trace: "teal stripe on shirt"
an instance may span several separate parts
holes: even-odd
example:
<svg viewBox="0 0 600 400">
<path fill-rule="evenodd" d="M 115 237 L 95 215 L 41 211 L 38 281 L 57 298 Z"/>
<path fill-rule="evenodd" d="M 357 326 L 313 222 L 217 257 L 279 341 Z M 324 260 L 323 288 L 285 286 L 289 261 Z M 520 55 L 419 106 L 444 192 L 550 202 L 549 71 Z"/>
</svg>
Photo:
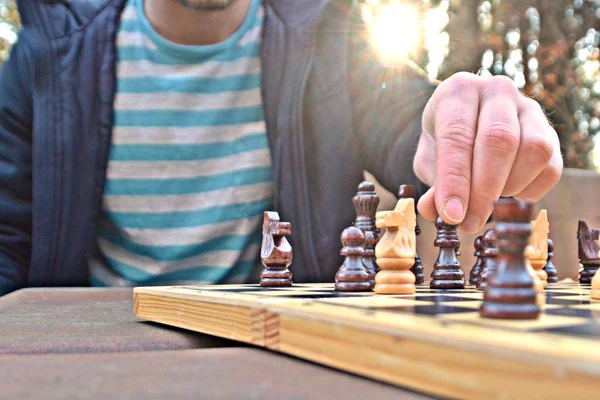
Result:
<svg viewBox="0 0 600 400">
<path fill-rule="evenodd" d="M 152 50 L 143 47 L 133 46 L 123 46 L 118 49 L 119 61 L 150 61 L 159 64 L 176 66 L 177 65 L 187 65 L 190 63 L 180 59 Z M 252 57 L 256 57 L 257 54 L 260 54 L 260 44 L 252 43 L 245 46 L 241 47 L 234 53 L 229 52 L 219 53 L 212 57 L 211 56 L 211 61 L 227 62 Z"/>
<path fill-rule="evenodd" d="M 111 161 L 191 161 L 218 158 L 235 155 L 246 151 L 257 150 L 266 148 L 268 144 L 263 132 L 262 134 L 249 135 L 232 142 L 226 143 L 194 144 L 164 145 L 126 145 L 122 144 L 114 146 L 111 155 Z"/>
<path fill-rule="evenodd" d="M 200 193 L 237 186 L 263 183 L 272 181 L 272 172 L 271 167 L 261 167 L 238 170 L 222 174 L 190 178 L 170 179 L 166 180 L 144 179 L 112 179 L 108 181 L 105 187 L 105 196 L 122 195 L 170 195 Z"/>
<path fill-rule="evenodd" d="M 268 208 L 271 203 L 270 199 L 267 201 L 262 201 L 216 207 L 193 211 L 162 213 L 133 213 L 111 212 L 111 218 L 120 228 L 149 229 L 160 229 L 194 227 L 249 218 L 258 215 Z"/>
<path fill-rule="evenodd" d="M 108 260 L 114 272 L 128 280 L 151 285 L 166 280 L 192 280 L 210 282 L 217 281 L 227 274 L 231 273 L 230 269 L 226 268 L 210 266 L 201 266 L 189 268 L 164 274 L 158 276 L 128 265 L 117 260 L 112 259 L 108 256 Z M 235 267 L 241 268 L 249 271 L 256 262 L 253 260 L 241 260 Z"/>
<path fill-rule="evenodd" d="M 147 110 L 149 111 L 135 110 L 128 111 L 120 110 L 115 112 L 115 125 L 123 127 L 129 127 L 133 126 L 146 127 L 150 126 L 157 127 L 189 127 L 216 126 L 238 124 L 257 122 L 261 120 L 262 112 L 262 106 L 255 107 L 240 107 L 233 109 L 207 110 L 203 111 L 173 110 Z"/>
<path fill-rule="evenodd" d="M 119 246 L 125 250 L 133 254 L 143 254 L 147 257 L 152 258 L 158 261 L 174 261 L 181 260 L 192 257 L 198 254 L 215 251 L 234 251 L 252 245 L 260 243 L 262 239 L 262 235 L 259 231 L 254 233 L 250 236 L 244 235 L 227 235 L 219 236 L 198 244 L 171 246 L 152 246 L 135 243 L 127 237 L 124 237 L 107 228 L 99 228 L 98 233 L 99 237 L 106 240 L 111 243 Z"/>
<path fill-rule="evenodd" d="M 247 74 L 240 76 L 235 76 L 211 78 L 193 78 L 183 77 L 179 78 L 171 77 L 159 78 L 153 77 L 141 78 L 137 77 L 133 78 L 121 78 L 117 84 L 117 90 L 121 93 L 159 93 L 163 92 L 174 93 L 211 94 L 234 91 L 242 91 L 260 88 L 261 74 Z"/>
</svg>

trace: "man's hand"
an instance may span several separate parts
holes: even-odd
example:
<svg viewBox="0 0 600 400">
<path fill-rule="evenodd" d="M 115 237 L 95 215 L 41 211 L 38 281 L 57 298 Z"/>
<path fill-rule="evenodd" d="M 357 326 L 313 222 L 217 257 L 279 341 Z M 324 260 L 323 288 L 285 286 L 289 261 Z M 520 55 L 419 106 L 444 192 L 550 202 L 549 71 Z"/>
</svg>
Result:
<svg viewBox="0 0 600 400">
<path fill-rule="evenodd" d="M 540 105 L 535 101 L 522 95 L 510 79 L 502 76 L 482 77 L 468 73 L 458 73 L 440 84 L 426 106 L 423 117 L 423 129 L 413 166 L 418 177 L 431 188 L 421 199 L 418 205 L 419 211 L 424 218 L 433 221 L 438 214 L 448 223 L 459 224 L 468 232 L 473 233 L 481 229 L 492 212 L 494 202 L 501 196 L 513 196 L 522 200 L 538 201 L 558 182 L 562 172 L 563 163 L 557 134 L 548 121 Z"/>
</svg>

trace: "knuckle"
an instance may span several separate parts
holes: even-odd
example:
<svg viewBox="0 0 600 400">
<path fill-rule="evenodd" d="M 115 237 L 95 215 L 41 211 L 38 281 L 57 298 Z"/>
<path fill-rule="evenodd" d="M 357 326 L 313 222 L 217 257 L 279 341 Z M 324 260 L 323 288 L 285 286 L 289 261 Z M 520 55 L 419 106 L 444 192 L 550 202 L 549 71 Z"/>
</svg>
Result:
<svg viewBox="0 0 600 400">
<path fill-rule="evenodd" d="M 478 76 L 465 72 L 459 72 L 442 82 L 436 91 L 436 100 L 435 105 L 437 105 L 445 100 L 458 101 L 456 99 L 467 102 L 469 97 L 467 94 L 477 89 L 478 80 Z"/>
<path fill-rule="evenodd" d="M 537 101 L 531 98 L 526 96 L 522 96 L 522 107 L 532 111 L 540 112 L 544 114 L 545 116 L 545 113 L 540 103 Z"/>
<path fill-rule="evenodd" d="M 485 129 L 482 144 L 489 150 L 505 155 L 513 153 L 517 151 L 519 145 L 517 136 L 513 133 L 514 129 L 507 122 L 496 122 L 491 124 Z"/>
<path fill-rule="evenodd" d="M 562 164 L 560 165 L 555 165 L 557 164 L 550 163 L 546 168 L 543 173 L 544 173 L 544 180 L 547 181 L 550 186 L 552 186 L 556 185 L 559 181 L 562 175 L 563 168 Z"/>
<path fill-rule="evenodd" d="M 512 96 L 516 96 L 519 92 L 514 82 L 509 78 L 505 76 L 499 75 L 493 77 L 486 81 L 486 92 L 490 92 L 492 94 L 496 94 Z"/>
<path fill-rule="evenodd" d="M 553 154 L 553 145 L 549 139 L 541 136 L 535 136 L 531 137 L 528 137 L 524 139 L 520 150 L 525 154 L 528 159 L 534 166 L 539 165 L 546 164 L 551 158 Z"/>
</svg>

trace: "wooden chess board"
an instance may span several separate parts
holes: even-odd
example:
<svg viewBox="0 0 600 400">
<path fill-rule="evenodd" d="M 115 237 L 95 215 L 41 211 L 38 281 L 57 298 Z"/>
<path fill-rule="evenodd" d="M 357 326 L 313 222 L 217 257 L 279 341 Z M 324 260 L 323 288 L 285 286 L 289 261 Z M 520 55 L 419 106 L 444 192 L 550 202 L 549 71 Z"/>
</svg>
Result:
<svg viewBox="0 0 600 400">
<path fill-rule="evenodd" d="M 256 345 L 385 382 L 436 395 L 465 398 L 587 399 L 600 397 L 600 301 L 590 300 L 589 287 L 582 287 L 577 283 L 560 283 L 550 285 L 546 292 L 547 302 L 543 315 L 536 321 L 517 321 L 482 319 L 477 313 L 483 294 L 472 286 L 462 290 L 431 290 L 427 285 L 419 286 L 415 295 L 376 295 L 372 293 L 341 293 L 333 290 L 333 284 L 297 284 L 290 288 L 262 288 L 256 285 L 185 286 L 175 287 L 141 287 L 134 290 L 134 314 L 142 319 L 193 330 Z"/>
</svg>

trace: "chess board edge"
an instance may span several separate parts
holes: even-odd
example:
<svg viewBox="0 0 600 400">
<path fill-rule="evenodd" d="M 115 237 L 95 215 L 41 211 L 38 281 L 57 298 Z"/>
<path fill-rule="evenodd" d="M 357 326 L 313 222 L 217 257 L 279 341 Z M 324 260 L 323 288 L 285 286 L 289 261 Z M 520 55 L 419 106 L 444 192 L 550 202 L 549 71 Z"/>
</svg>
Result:
<svg viewBox="0 0 600 400">
<path fill-rule="evenodd" d="M 504 395 L 514 398 L 535 395 L 545 399 L 573 396 L 584 398 L 596 392 L 600 382 L 600 352 L 590 349 L 590 340 L 526 332 L 499 331 L 492 328 L 458 323 L 442 324 L 425 317 L 379 310 L 365 319 L 366 310 L 307 300 L 286 298 L 263 298 L 239 293 L 229 294 L 212 289 L 195 294 L 192 288 L 135 288 L 134 293 L 134 314 L 139 318 L 201 332 L 260 346 L 356 374 L 436 395 L 464 398 L 478 398 Z M 599 351 L 600 345 L 594 344 L 594 348 Z"/>
</svg>

